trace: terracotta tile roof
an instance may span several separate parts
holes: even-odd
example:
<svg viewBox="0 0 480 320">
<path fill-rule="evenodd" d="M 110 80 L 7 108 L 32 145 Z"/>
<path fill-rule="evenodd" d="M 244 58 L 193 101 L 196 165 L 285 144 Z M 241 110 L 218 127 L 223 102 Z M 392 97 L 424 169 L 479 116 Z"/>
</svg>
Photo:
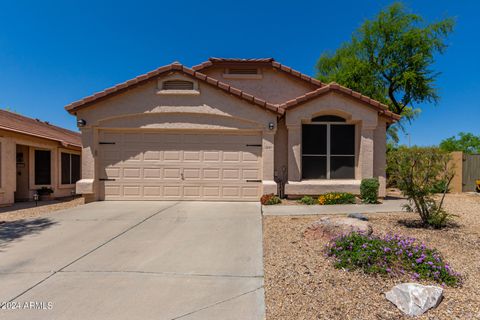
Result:
<svg viewBox="0 0 480 320">
<path fill-rule="evenodd" d="M 198 71 L 211 67 L 215 64 L 230 63 L 238 63 L 261 64 L 265 64 L 270 66 L 276 69 L 284 72 L 290 75 L 307 82 L 315 86 L 320 87 L 323 85 L 321 81 L 318 80 L 277 62 L 272 58 L 245 59 L 235 58 L 220 58 L 212 57 L 207 61 L 193 67 L 191 69 Z"/>
<path fill-rule="evenodd" d="M 97 101 L 113 94 L 123 92 L 133 87 L 146 82 L 155 77 L 167 72 L 178 71 L 190 76 L 203 82 L 213 86 L 234 96 L 250 103 L 279 114 L 283 114 L 284 110 L 276 105 L 267 102 L 232 86 L 226 83 L 224 83 L 192 69 L 188 68 L 177 62 L 164 66 L 135 78 L 109 88 L 77 101 L 65 106 L 65 108 L 68 112 L 73 113 L 80 108 L 86 107 Z"/>
<path fill-rule="evenodd" d="M 0 129 L 16 132 L 59 142 L 66 145 L 81 147 L 80 133 L 72 131 L 35 119 L 27 117 L 11 112 L 4 110 L 0 110 Z"/>
<path fill-rule="evenodd" d="M 375 108 L 379 111 L 379 114 L 384 116 L 394 121 L 400 120 L 401 116 L 388 110 L 388 106 L 366 96 L 360 93 L 347 88 L 336 83 L 333 82 L 313 91 L 307 93 L 303 95 L 279 105 L 280 108 L 287 110 L 295 107 L 332 91 L 335 91 L 347 95 L 368 105 Z"/>
<path fill-rule="evenodd" d="M 100 100 L 115 94 L 123 92 L 148 81 L 166 72 L 178 71 L 204 82 L 250 103 L 282 115 L 287 110 L 298 105 L 332 91 L 336 91 L 345 94 L 366 104 L 378 110 L 379 114 L 388 118 L 392 121 L 400 120 L 400 116 L 388 110 L 387 106 L 377 101 L 352 90 L 335 83 L 331 83 L 326 85 L 317 80 L 276 62 L 273 58 L 248 59 L 226 58 L 210 58 L 209 61 L 203 63 L 192 68 L 188 68 L 177 62 L 164 66 L 125 82 L 114 86 L 72 103 L 66 106 L 65 109 L 72 114 L 81 108 L 86 107 Z M 265 63 L 271 64 L 273 67 L 293 75 L 311 83 L 319 88 L 281 104 L 273 104 L 252 95 L 246 92 L 199 72 L 199 70 L 207 68 L 218 62 L 242 62 Z"/>
</svg>

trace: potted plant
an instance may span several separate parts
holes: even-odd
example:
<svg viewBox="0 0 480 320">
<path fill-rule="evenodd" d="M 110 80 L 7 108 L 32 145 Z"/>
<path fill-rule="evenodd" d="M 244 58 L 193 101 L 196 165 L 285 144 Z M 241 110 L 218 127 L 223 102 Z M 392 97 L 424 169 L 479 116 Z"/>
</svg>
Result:
<svg viewBox="0 0 480 320">
<path fill-rule="evenodd" d="M 42 187 L 36 191 L 39 197 L 39 200 L 42 201 L 52 200 L 52 195 L 50 195 L 54 192 L 52 188 L 48 187 Z"/>
</svg>

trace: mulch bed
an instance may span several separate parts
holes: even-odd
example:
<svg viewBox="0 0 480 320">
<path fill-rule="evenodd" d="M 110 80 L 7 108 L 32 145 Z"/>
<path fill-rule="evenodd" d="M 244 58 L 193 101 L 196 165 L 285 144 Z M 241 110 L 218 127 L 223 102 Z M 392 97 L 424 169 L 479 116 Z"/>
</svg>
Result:
<svg viewBox="0 0 480 320">
<path fill-rule="evenodd" d="M 405 316 L 392 304 L 384 298 L 384 293 L 397 284 L 412 280 L 367 275 L 359 271 L 351 272 L 335 269 L 329 259 L 324 254 L 325 240 L 306 240 L 303 235 L 306 228 L 322 216 L 304 216 L 300 217 L 278 216 L 265 216 L 264 221 L 264 246 L 265 286 L 267 319 L 412 319 Z M 480 319 L 480 196 L 474 195 L 463 194 L 459 195 L 448 195 L 446 201 L 446 209 L 457 216 L 454 225 L 442 230 L 431 230 L 418 227 L 418 219 L 415 213 L 368 214 L 375 234 L 397 233 L 405 236 L 414 237 L 428 246 L 439 250 L 455 271 L 460 272 L 464 278 L 463 286 L 456 288 L 445 287 L 444 299 L 438 307 L 429 311 L 417 319 Z M 424 284 L 439 285 L 433 282 L 420 281 Z"/>
</svg>

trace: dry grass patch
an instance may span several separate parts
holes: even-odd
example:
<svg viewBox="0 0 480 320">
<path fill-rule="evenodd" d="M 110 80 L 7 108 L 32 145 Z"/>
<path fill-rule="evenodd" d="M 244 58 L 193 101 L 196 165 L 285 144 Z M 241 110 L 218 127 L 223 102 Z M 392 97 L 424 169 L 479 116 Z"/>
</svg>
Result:
<svg viewBox="0 0 480 320">
<path fill-rule="evenodd" d="M 385 299 L 383 294 L 396 284 L 410 280 L 386 277 L 366 275 L 359 271 L 349 272 L 335 269 L 331 260 L 325 257 L 325 242 L 321 240 L 307 240 L 302 236 L 305 229 L 320 216 L 290 217 L 266 216 L 264 220 L 264 243 L 265 283 L 267 319 L 408 319 L 392 304 Z M 368 215 L 375 234 L 397 233 L 405 236 L 414 237 L 428 246 L 439 250 L 455 271 L 460 272 L 465 280 L 460 288 L 445 287 L 444 300 L 437 309 L 430 310 L 418 319 L 480 319 L 480 196 L 466 195 L 448 195 L 446 201 L 446 209 L 456 215 L 456 225 L 442 230 L 430 230 L 416 227 L 417 215 L 412 213 L 372 214 Z M 421 281 L 420 283 L 438 285 L 433 282 Z"/>
</svg>

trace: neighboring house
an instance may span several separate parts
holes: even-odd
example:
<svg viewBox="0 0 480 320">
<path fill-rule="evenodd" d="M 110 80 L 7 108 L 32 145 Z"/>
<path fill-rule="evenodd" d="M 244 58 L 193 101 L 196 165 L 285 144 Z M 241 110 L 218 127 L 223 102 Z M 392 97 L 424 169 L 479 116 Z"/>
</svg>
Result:
<svg viewBox="0 0 480 320">
<path fill-rule="evenodd" d="M 79 133 L 64 129 L 39 120 L 30 118 L 4 110 L 0 110 L 0 205 L 10 205 L 17 201 L 23 201 L 32 200 L 36 191 L 44 186 L 53 190 L 52 197 L 62 197 L 71 195 L 75 188 L 75 184 L 80 176 L 80 168 L 81 142 Z"/>
<path fill-rule="evenodd" d="M 385 195 L 385 171 L 386 129 L 389 124 L 398 120 L 399 116 L 387 110 L 385 105 L 334 83 L 326 84 L 278 63 L 272 59 L 231 59 L 213 58 L 191 69 L 175 62 L 66 106 L 66 110 L 76 116 L 82 133 L 82 180 L 77 183 L 77 192 L 85 195 L 87 200 L 232 200 L 257 201 L 262 194 L 282 192 L 289 196 L 308 194 L 314 195 L 330 191 L 344 191 L 358 193 L 361 178 L 379 177 L 381 184 L 381 196 Z"/>
</svg>

